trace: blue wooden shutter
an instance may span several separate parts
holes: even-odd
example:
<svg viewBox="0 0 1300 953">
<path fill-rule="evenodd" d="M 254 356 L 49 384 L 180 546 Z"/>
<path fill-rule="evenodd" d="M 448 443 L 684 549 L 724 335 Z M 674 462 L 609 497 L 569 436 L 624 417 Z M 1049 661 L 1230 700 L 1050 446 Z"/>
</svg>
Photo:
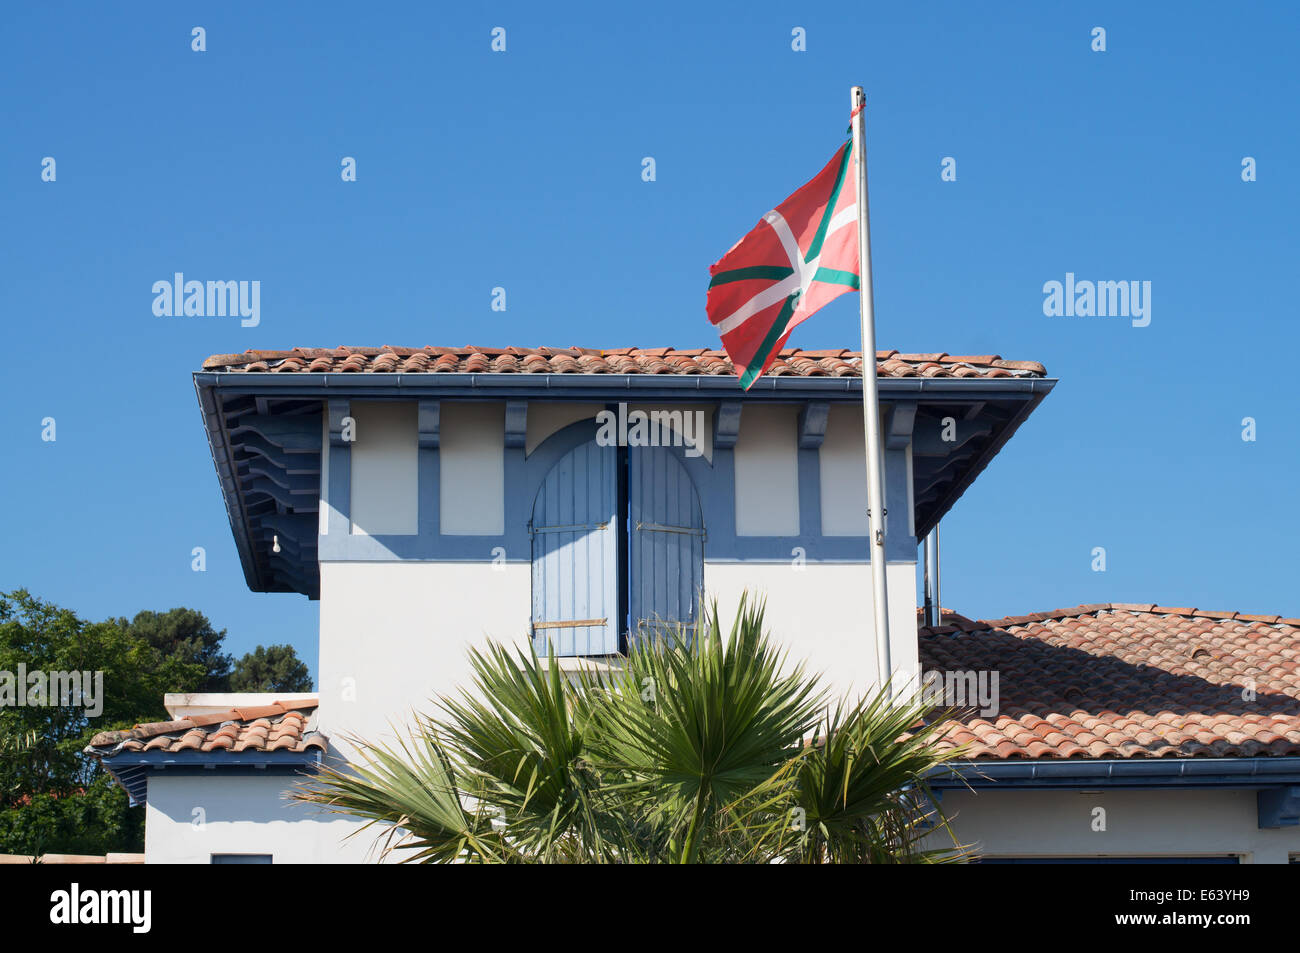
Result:
<svg viewBox="0 0 1300 953">
<path fill-rule="evenodd" d="M 645 637 L 658 622 L 693 624 L 698 618 L 700 592 L 703 584 L 703 551 L 705 536 L 700 501 L 687 472 L 673 451 L 662 447 L 630 447 L 628 458 L 628 531 L 630 638 Z"/>
<path fill-rule="evenodd" d="M 547 654 L 549 640 L 556 656 L 609 655 L 618 652 L 618 584 L 616 512 L 616 448 L 598 446 L 594 440 L 571 451 L 557 462 L 545 479 L 535 501 L 530 528 L 532 540 L 532 617 L 534 646 L 539 655 Z"/>
</svg>

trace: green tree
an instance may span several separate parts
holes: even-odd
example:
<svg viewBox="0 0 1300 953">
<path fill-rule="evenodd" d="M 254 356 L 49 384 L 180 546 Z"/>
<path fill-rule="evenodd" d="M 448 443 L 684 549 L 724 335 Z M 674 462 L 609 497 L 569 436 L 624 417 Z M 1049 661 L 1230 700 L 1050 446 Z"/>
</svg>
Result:
<svg viewBox="0 0 1300 953">
<path fill-rule="evenodd" d="M 260 645 L 239 659 L 230 678 L 231 690 L 238 692 L 306 692 L 311 690 L 312 682 L 308 668 L 297 656 L 293 646 L 285 644 L 266 647 Z"/>
<path fill-rule="evenodd" d="M 126 795 L 113 783 L 97 760 L 86 756 L 82 750 L 95 733 L 165 718 L 162 702 L 165 692 L 194 691 L 205 675 L 202 664 L 168 656 L 132 631 L 123 619 L 90 623 L 67 611 L 20 590 L 0 595 L 0 852 L 14 853 L 122 851 L 142 848 L 142 811 L 129 812 Z M 89 673 L 81 699 L 33 698 L 24 683 L 25 704 L 17 704 L 18 674 L 74 672 Z"/>
<path fill-rule="evenodd" d="M 141 611 L 129 622 L 124 619 L 117 620 L 131 635 L 143 639 L 165 657 L 187 664 L 201 665 L 205 676 L 194 691 L 209 692 L 230 691 L 231 657 L 221 651 L 227 630 L 216 630 L 204 614 L 192 609 L 180 607 L 163 612 Z"/>
<path fill-rule="evenodd" d="M 427 717 L 394 747 L 357 741 L 362 758 L 351 766 L 326 767 L 295 794 L 330 811 L 365 818 L 385 851 L 419 862 L 941 862 L 964 857 L 932 800 L 926 778 L 961 750 L 936 745 L 942 719 L 917 702 L 894 702 L 887 693 L 829 708 L 819 681 L 775 651 L 762 628 L 763 610 L 743 602 L 729 634 L 724 634 L 715 605 L 694 631 L 665 630 L 654 644 L 635 646 L 616 675 L 568 677 L 547 661 L 497 645 L 471 655 L 473 687 L 441 700 L 438 719 Z"/>
</svg>

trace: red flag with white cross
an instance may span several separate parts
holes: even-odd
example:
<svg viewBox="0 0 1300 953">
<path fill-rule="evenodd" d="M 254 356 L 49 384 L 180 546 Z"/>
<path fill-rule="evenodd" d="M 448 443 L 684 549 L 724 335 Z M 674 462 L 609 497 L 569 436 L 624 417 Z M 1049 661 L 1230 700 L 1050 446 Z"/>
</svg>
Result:
<svg viewBox="0 0 1300 953">
<path fill-rule="evenodd" d="M 768 369 L 794 328 L 839 295 L 860 288 L 856 177 L 852 173 L 851 142 L 846 142 L 819 174 L 765 216 L 712 267 L 706 309 L 745 390 Z"/>
</svg>

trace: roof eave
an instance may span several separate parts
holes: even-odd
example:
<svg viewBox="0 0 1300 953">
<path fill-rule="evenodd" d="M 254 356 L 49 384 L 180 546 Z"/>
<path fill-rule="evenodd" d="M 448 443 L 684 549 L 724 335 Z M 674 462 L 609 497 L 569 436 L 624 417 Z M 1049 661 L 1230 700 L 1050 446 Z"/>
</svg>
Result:
<svg viewBox="0 0 1300 953">
<path fill-rule="evenodd" d="M 596 395 L 631 393 L 649 397 L 661 392 L 680 398 L 693 393 L 713 399 L 861 399 L 862 377 L 764 376 L 747 391 L 741 389 L 733 376 L 661 374 L 401 373 L 224 372 L 198 371 L 193 376 L 200 393 L 213 387 L 233 393 L 312 397 L 344 396 L 420 396 L 589 398 Z M 883 398 L 914 398 L 923 395 L 978 399 L 980 395 L 1005 396 L 1010 394 L 1044 396 L 1058 382 L 1053 378 L 1032 376 L 1016 377 L 917 377 L 878 377 L 879 390 Z"/>
<path fill-rule="evenodd" d="M 1071 789 L 1104 787 L 1109 788 L 1220 787 L 1256 789 L 1263 787 L 1300 785 L 1300 756 L 1244 756 L 1215 758 L 1197 757 L 1179 758 L 1173 757 L 1114 759 L 1059 759 L 991 761 L 985 760 L 952 762 L 930 774 L 929 783 L 935 789 L 997 788 Z"/>
<path fill-rule="evenodd" d="M 746 392 L 731 375 L 625 374 L 425 373 L 256 372 L 196 371 L 193 378 L 228 517 L 247 584 L 251 591 L 281 591 L 275 584 L 263 578 L 253 557 L 254 547 L 247 531 L 248 519 L 231 461 L 232 453 L 216 392 L 239 395 L 328 399 L 332 397 L 410 399 L 418 398 L 599 400 L 613 398 L 685 400 L 861 401 L 862 377 L 763 376 Z M 1032 376 L 986 377 L 886 377 L 877 378 L 882 401 L 924 401 L 927 397 L 950 402 L 1017 401 L 1020 405 L 1015 415 L 933 510 L 941 516 L 947 513 L 1057 382 L 1056 378 Z M 916 528 L 922 536 L 930 530 L 933 520 Z"/>
<path fill-rule="evenodd" d="M 108 752 L 88 747 L 85 752 L 99 757 L 105 769 L 126 792 L 132 807 L 147 804 L 149 778 L 163 771 L 169 776 L 201 775 L 210 777 L 214 769 L 228 774 L 265 776 L 298 774 L 315 769 L 323 761 L 325 749 L 314 746 L 302 751 L 273 751 L 251 750 L 236 753 L 224 750 L 205 752 L 191 750 L 179 752 L 147 751 L 126 751 Z"/>
<path fill-rule="evenodd" d="M 916 531 L 918 539 L 923 539 L 953 507 L 1009 441 L 1057 383 L 1055 378 L 1032 378 L 1028 379 L 1015 379 L 1019 382 L 1043 385 L 1038 387 L 1020 388 L 1008 387 L 994 390 L 999 396 L 1011 393 L 1028 395 L 1010 421 L 998 432 L 979 456 L 975 458 L 965 470 L 962 478 L 934 505 L 933 512 L 938 514 L 937 518 L 917 522 Z M 998 384 L 1005 379 L 997 379 Z"/>
<path fill-rule="evenodd" d="M 262 591 L 247 529 L 247 518 L 235 476 L 226 428 L 211 387 L 200 384 L 199 375 L 195 373 L 195 385 L 211 456 L 217 473 L 228 518 L 247 585 L 251 591 Z"/>
</svg>

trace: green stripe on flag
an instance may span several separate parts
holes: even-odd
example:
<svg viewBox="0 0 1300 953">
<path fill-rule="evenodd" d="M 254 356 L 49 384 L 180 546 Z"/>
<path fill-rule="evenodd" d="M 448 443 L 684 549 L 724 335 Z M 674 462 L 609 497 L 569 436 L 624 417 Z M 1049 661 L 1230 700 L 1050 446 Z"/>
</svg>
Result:
<svg viewBox="0 0 1300 953">
<path fill-rule="evenodd" d="M 852 150 L 847 144 L 843 149 L 844 153 L 833 190 L 814 238 L 805 256 L 805 262 L 810 262 L 820 254 L 822 245 L 835 209 L 844 182 Z"/>
<path fill-rule="evenodd" d="M 709 288 L 723 284 L 737 281 L 752 280 L 768 280 L 779 281 L 793 274 L 793 269 L 788 266 L 751 266 L 720 272 L 712 277 Z"/>
<path fill-rule="evenodd" d="M 794 292 L 787 298 L 772 326 L 751 359 L 740 381 L 742 389 L 748 390 L 767 362 L 767 358 L 783 334 L 794 311 L 795 303 L 799 296 L 799 292 Z"/>
<path fill-rule="evenodd" d="M 858 275 L 848 271 L 819 267 L 812 280 L 818 282 L 842 285 L 857 291 L 860 287 L 860 280 Z"/>
</svg>

